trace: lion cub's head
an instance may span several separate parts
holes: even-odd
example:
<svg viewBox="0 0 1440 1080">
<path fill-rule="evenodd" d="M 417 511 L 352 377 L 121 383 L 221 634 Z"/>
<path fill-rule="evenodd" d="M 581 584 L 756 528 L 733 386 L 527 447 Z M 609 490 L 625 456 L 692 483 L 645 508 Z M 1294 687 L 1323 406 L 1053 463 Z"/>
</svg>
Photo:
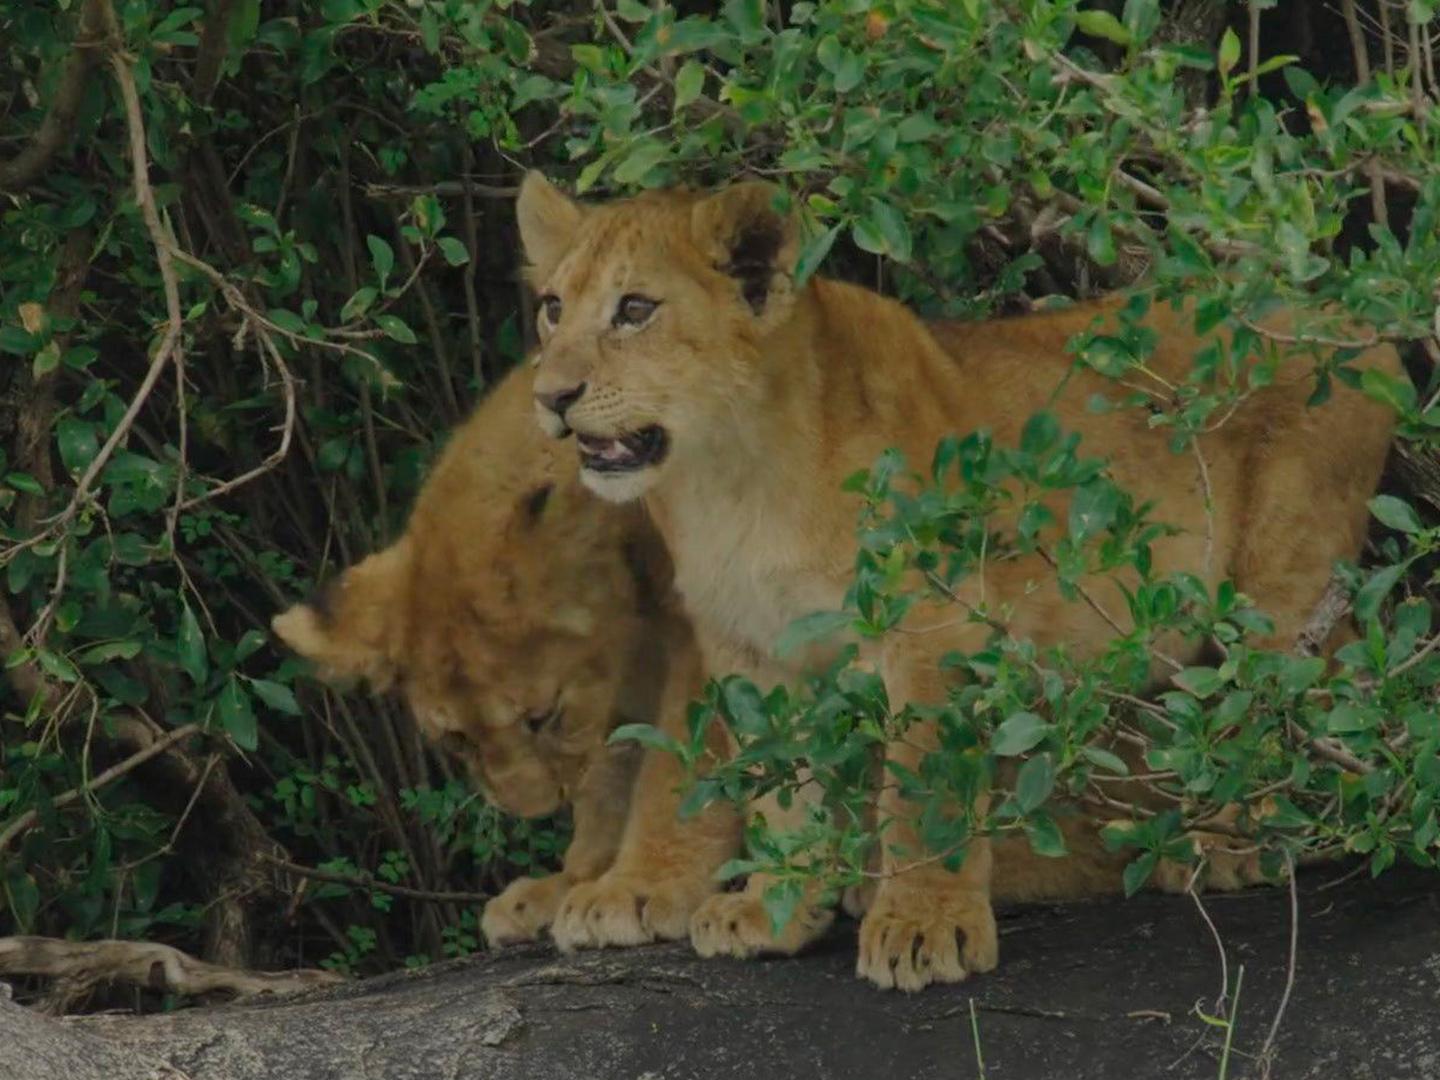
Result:
<svg viewBox="0 0 1440 1080">
<path fill-rule="evenodd" d="M 542 426 L 554 436 L 576 432 L 584 484 L 608 500 L 625 501 L 643 495 L 677 459 L 730 453 L 744 417 L 766 398 L 767 386 L 755 360 L 760 340 L 782 328 L 793 309 L 798 230 L 790 217 L 774 208 L 779 190 L 762 182 L 739 183 L 711 195 L 673 190 L 587 207 L 567 198 L 538 173 L 530 173 L 521 188 L 516 211 L 532 282 L 540 297 L 537 319 L 541 344 L 534 392 Z"/>
<path fill-rule="evenodd" d="M 579 487 L 572 462 L 534 432 L 531 373 L 523 370 L 508 377 L 454 435 L 427 479 L 401 540 L 343 572 L 312 599 L 275 617 L 272 628 L 291 647 L 314 662 L 321 678 L 341 686 L 364 680 L 376 692 L 399 688 L 426 736 L 463 760 L 492 800 L 510 812 L 533 817 L 553 812 L 566 800 L 587 768 L 606 750 L 605 738 L 614 723 L 653 691 L 635 687 L 635 651 L 645 646 L 650 607 L 668 569 L 661 549 L 638 512 L 604 505 Z"/>
</svg>

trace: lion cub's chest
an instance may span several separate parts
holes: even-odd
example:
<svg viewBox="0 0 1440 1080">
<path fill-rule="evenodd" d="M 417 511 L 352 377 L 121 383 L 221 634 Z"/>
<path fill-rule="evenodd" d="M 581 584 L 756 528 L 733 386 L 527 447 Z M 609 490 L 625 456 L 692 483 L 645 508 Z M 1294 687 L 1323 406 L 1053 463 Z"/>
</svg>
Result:
<svg viewBox="0 0 1440 1080">
<path fill-rule="evenodd" d="M 824 572 L 814 547 L 793 524 L 771 508 L 761 507 L 759 499 L 708 499 L 694 497 L 660 515 L 666 522 L 666 540 L 675 563 L 677 589 L 700 634 L 721 645 L 771 656 L 779 636 L 794 619 L 818 610 L 838 608 L 843 600 L 844 584 Z"/>
</svg>

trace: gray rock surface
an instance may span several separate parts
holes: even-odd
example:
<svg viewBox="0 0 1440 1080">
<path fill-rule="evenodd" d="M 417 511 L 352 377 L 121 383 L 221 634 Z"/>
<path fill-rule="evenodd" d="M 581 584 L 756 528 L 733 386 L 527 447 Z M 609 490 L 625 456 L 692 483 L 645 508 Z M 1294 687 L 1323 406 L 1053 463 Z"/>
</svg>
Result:
<svg viewBox="0 0 1440 1080">
<path fill-rule="evenodd" d="M 854 924 L 842 923 L 825 943 L 804 958 L 760 962 L 700 961 L 679 945 L 559 957 L 547 948 L 525 947 L 283 999 L 142 1017 L 96 1016 L 55 1022 L 0 999 L 0 1077 L 4 1080 L 361 1080 L 765 1080 L 769 1078 L 963 1080 L 979 1076 L 971 1002 L 988 1080 L 1187 1080 L 1217 1077 L 1223 1032 L 1200 1021 L 1195 1005 L 1212 1012 L 1221 974 L 1215 942 L 1189 898 L 1148 895 L 1129 900 L 1018 909 L 1002 916 L 1002 965 L 997 973 L 910 997 L 874 991 L 852 977 Z M 1337 876 L 1333 869 L 1300 876 L 1301 922 L 1295 987 L 1279 1033 L 1273 1080 L 1440 1080 L 1440 875 L 1408 871 L 1321 888 Z M 1206 898 L 1234 973 L 1245 965 L 1230 1078 L 1259 1076 L 1253 1056 L 1265 1039 L 1284 987 L 1289 947 L 1289 892 L 1282 889 Z"/>
</svg>

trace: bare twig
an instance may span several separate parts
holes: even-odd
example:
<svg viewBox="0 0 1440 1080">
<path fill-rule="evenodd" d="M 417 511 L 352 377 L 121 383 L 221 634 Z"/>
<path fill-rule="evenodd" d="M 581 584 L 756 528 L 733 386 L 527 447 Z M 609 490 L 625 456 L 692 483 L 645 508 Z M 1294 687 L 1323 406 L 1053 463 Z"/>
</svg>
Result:
<svg viewBox="0 0 1440 1080">
<path fill-rule="evenodd" d="M 1371 70 L 1365 38 L 1357 15 L 1354 0 L 1343 0 L 1342 7 L 1355 64 L 1357 84 L 1367 83 L 1371 77 Z"/>
<path fill-rule="evenodd" d="M 1229 991 L 1228 968 L 1228 960 L 1223 941 L 1214 923 L 1195 888 L 1198 879 L 1207 864 L 1203 856 L 1196 866 L 1186 886 L 1185 892 L 1190 895 L 1201 917 L 1211 934 L 1216 946 L 1219 957 L 1221 972 L 1221 988 L 1215 1004 L 1215 1012 L 1222 1017 L 1226 1017 L 1226 1003 Z"/>
<path fill-rule="evenodd" d="M 266 853 L 262 856 L 282 869 L 302 877 L 362 889 L 369 889 L 407 898 L 442 903 L 465 903 L 484 904 L 492 898 L 490 894 L 474 892 L 421 890 L 380 881 L 368 874 L 351 875 L 309 867 Z"/>
<path fill-rule="evenodd" d="M 1290 903 L 1290 934 L 1286 981 L 1283 993 L 1265 1040 L 1257 1057 L 1263 1077 L 1269 1075 L 1274 1045 L 1293 990 L 1297 964 L 1299 909 L 1294 860 L 1288 850 L 1283 850 L 1289 881 Z"/>
<path fill-rule="evenodd" d="M 108 768 L 82 785 L 65 792 L 51 800 L 50 807 L 61 809 L 104 787 L 166 751 L 172 746 L 202 731 L 204 727 L 198 723 L 191 723 L 172 730 L 149 745 Z M 0 835 L 0 852 L 4 851 L 13 839 L 33 826 L 40 816 L 38 810 L 30 809 L 15 819 Z"/>
<path fill-rule="evenodd" d="M 1248 70 L 1247 93 L 1252 98 L 1258 95 L 1258 71 L 1260 44 L 1260 5 L 1258 0 L 1249 0 L 1248 7 Z"/>
</svg>

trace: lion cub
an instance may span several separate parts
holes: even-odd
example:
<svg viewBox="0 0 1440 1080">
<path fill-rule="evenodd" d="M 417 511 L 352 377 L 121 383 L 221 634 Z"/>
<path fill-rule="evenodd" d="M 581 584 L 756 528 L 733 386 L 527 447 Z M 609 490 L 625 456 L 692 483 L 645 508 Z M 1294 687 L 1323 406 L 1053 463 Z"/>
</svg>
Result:
<svg viewBox="0 0 1440 1080">
<path fill-rule="evenodd" d="M 1091 414 L 1085 402 L 1115 384 L 1072 362 L 1065 343 L 1096 320 L 1113 322 L 1115 302 L 1081 304 L 1069 311 L 929 329 L 904 306 L 859 287 L 818 278 L 797 285 L 798 229 L 767 184 L 740 183 L 715 193 L 671 191 L 582 206 L 533 173 L 520 190 L 517 213 L 531 280 L 540 296 L 536 405 L 542 426 L 556 437 L 572 434 L 584 485 L 613 503 L 645 502 L 675 563 L 675 579 L 710 673 L 744 672 L 762 685 L 795 680 L 801 669 L 775 659 L 776 638 L 793 620 L 816 611 L 841 609 L 853 564 L 857 501 L 842 491 L 842 480 L 894 445 L 916 466 L 928 462 L 941 435 L 989 429 L 999 446 L 1017 446 L 1026 418 L 1046 407 L 1082 439 L 1080 453 L 1107 458 L 1113 479 L 1180 531 L 1152 544 L 1154 570 L 1198 572 L 1212 588 L 1227 577 L 1274 618 L 1276 644 L 1289 646 L 1326 586 L 1334 560 L 1357 556 L 1392 430 L 1390 411 L 1339 385 L 1325 405 L 1308 409 L 1308 361 L 1295 361 L 1274 385 L 1251 395 L 1191 453 L 1173 454 L 1143 409 Z M 857 973 L 879 986 L 913 990 L 992 969 L 998 961 L 990 841 L 973 840 L 957 873 L 925 858 L 911 808 L 888 783 L 877 792 L 878 807 L 890 821 L 880 882 L 861 925 Z M 1082 655 L 1115 636 L 1112 620 L 1129 621 L 1123 580 L 1095 577 L 1085 583 L 1093 603 L 1066 602 L 1040 553 L 993 560 L 960 587 L 959 603 L 1009 612 L 1009 631 L 1044 647 L 1063 643 Z M 941 703 L 948 692 L 938 661 L 952 649 L 971 654 L 985 646 L 990 629 L 958 617 L 955 604 L 928 603 L 911 608 L 908 629 L 867 646 L 866 660 L 882 671 L 891 702 Z M 765 878 L 755 874 L 744 891 L 708 898 L 691 920 L 691 941 L 704 955 L 796 951 L 825 930 L 832 914 L 810 903 L 777 936 L 761 903 Z M 1146 322 L 1160 343 L 1140 375 L 1160 387 L 1184 384 L 1200 345 L 1191 314 L 1155 305 Z M 911 771 L 938 739 L 933 725 L 920 724 L 887 752 L 890 763 Z M 1385 346 L 1357 361 L 1400 373 L 1397 355 Z M 800 799 L 790 809 L 768 800 L 760 807 L 772 825 L 794 820 Z M 1173 640 L 1165 652 L 1193 664 L 1202 643 Z M 1066 523 L 1070 493 L 1046 499 L 1054 523 Z M 1043 548 L 1055 544 L 1057 524 L 1038 534 Z"/>
<path fill-rule="evenodd" d="M 273 629 L 291 648 L 314 662 L 322 679 L 342 685 L 364 680 L 374 693 L 399 688 L 425 736 L 462 760 L 490 800 L 510 813 L 537 818 L 572 803 L 575 833 L 558 874 L 516 881 L 486 907 L 481 929 L 493 944 L 533 939 L 549 927 L 567 891 L 611 868 L 624 833 L 638 771 L 640 786 L 633 809 L 644 815 L 648 791 L 666 794 L 681 778 L 670 754 L 642 754 L 634 743 L 606 746 L 606 737 L 621 722 L 654 722 L 666 692 L 680 696 L 668 709 L 683 716 L 685 700 L 699 688 L 698 658 L 687 622 L 672 608 L 669 561 L 639 508 L 610 507 L 583 490 L 567 457 L 534 431 L 529 367 L 511 373 L 452 436 L 417 498 L 403 537 L 347 570 L 310 599 L 273 618 Z M 712 844 L 714 866 L 730 856 L 739 840 L 735 812 L 720 806 L 689 827 L 697 845 Z M 686 883 L 687 901 L 670 936 L 682 934 L 691 909 L 717 886 L 706 877 Z"/>
</svg>

